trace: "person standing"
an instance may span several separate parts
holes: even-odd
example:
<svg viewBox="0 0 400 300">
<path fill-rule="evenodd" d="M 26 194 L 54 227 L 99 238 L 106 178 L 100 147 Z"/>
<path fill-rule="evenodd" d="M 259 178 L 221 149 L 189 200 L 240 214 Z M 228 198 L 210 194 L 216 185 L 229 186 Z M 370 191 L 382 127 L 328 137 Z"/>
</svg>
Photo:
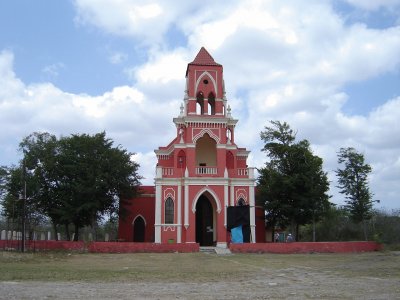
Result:
<svg viewBox="0 0 400 300">
<path fill-rule="evenodd" d="M 292 237 L 291 233 L 289 233 L 286 239 L 286 242 L 291 243 L 289 242 L 293 242 L 293 235 Z"/>
<path fill-rule="evenodd" d="M 277 231 L 274 236 L 275 243 L 278 243 L 279 241 L 280 235 Z"/>
</svg>

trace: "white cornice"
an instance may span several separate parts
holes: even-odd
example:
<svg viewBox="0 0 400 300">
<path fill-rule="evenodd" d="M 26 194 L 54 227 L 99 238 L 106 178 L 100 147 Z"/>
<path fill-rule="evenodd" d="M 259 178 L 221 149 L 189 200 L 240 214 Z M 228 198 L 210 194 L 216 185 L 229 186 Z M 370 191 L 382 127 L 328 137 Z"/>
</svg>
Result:
<svg viewBox="0 0 400 300">
<path fill-rule="evenodd" d="M 221 177 L 217 178 L 213 177 L 183 177 L 181 178 L 159 178 L 155 179 L 157 184 L 166 185 L 176 185 L 180 184 L 185 185 L 208 185 L 213 186 L 211 185 L 224 186 L 226 185 L 231 186 L 254 186 L 256 179 L 240 178 L 225 178 Z"/>
<path fill-rule="evenodd" d="M 222 116 L 210 115 L 199 115 L 195 114 L 197 115 L 192 115 L 180 117 L 173 118 L 173 122 L 176 124 L 198 123 L 200 124 L 207 123 L 219 124 L 236 125 L 238 121 L 237 119 L 233 119 Z"/>
</svg>

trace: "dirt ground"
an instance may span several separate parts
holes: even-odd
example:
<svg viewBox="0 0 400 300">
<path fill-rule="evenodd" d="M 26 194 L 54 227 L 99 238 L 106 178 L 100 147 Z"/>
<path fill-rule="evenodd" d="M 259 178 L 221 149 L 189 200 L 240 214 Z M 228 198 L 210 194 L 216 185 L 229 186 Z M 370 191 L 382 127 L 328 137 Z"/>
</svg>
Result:
<svg viewBox="0 0 400 300">
<path fill-rule="evenodd" d="M 293 255 L 263 254 L 245 254 L 223 255 L 201 253 L 183 254 L 77 254 L 72 253 L 44 254 L 20 254 L 3 252 L 0 256 L 0 299 L 227 299 L 400 299 L 400 252 L 380 252 L 356 254 L 315 254 Z"/>
</svg>

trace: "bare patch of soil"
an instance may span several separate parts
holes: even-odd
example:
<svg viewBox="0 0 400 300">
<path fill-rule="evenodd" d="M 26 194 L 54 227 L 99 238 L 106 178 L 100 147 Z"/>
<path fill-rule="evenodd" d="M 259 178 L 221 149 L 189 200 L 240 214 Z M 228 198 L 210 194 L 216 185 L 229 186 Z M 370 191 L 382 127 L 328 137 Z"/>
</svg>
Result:
<svg viewBox="0 0 400 300">
<path fill-rule="evenodd" d="M 380 252 L 356 254 L 322 254 L 288 255 L 266 254 L 238 254 L 226 256 L 200 253 L 182 254 L 70 254 L 66 253 L 50 254 L 30 254 L 4 253 L 0 258 L 0 299 L 400 299 L 400 254 L 396 252 Z"/>
</svg>

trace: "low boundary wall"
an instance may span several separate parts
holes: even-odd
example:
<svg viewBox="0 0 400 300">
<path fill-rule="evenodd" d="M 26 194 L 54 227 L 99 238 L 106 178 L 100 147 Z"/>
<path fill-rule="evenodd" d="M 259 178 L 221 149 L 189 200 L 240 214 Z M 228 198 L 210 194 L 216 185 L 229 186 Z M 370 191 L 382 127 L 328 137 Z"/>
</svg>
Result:
<svg viewBox="0 0 400 300">
<path fill-rule="evenodd" d="M 122 242 L 92 242 L 86 243 L 82 241 L 73 242 L 73 241 L 51 241 L 25 241 L 25 249 L 28 251 L 41 251 L 56 250 L 77 251 L 95 253 L 166 253 L 177 252 L 181 253 L 194 252 L 199 252 L 199 244 L 195 243 L 187 244 L 166 244 L 144 243 Z M 304 242 L 282 243 L 260 243 L 230 244 L 229 247 L 232 253 L 279 253 L 283 254 L 300 253 L 349 253 L 379 251 L 383 248 L 382 244 L 374 242 L 363 242 Z M 0 240 L 0 249 L 5 250 L 16 250 L 21 249 L 22 240 Z"/>
<path fill-rule="evenodd" d="M 192 252 L 199 252 L 199 244 L 195 243 L 185 244 L 167 244 L 145 243 L 123 242 L 93 242 L 88 244 L 88 252 L 95 253 L 166 253 L 177 252 L 181 253 Z"/>
<path fill-rule="evenodd" d="M 62 250 L 85 251 L 85 243 L 82 241 L 65 241 L 45 240 L 41 241 L 27 240 L 25 243 L 25 249 L 28 251 L 33 251 Z M 0 249 L 7 250 L 17 250 L 22 248 L 22 240 L 0 240 Z"/>
<path fill-rule="evenodd" d="M 55 241 L 52 240 L 48 241 L 25 241 L 25 249 L 28 251 L 41 251 L 56 250 L 77 251 L 95 253 L 168 253 L 177 252 L 181 253 L 188 252 L 199 252 L 199 244 L 195 243 L 187 244 L 166 244 L 144 243 L 120 242 L 90 242 L 86 243 L 82 241 Z M 22 246 L 22 240 L 0 240 L 0 249 L 7 250 L 20 250 Z"/>
<path fill-rule="evenodd" d="M 282 243 L 265 243 L 243 244 L 230 244 L 229 249 L 234 253 L 279 253 L 283 254 L 304 253 L 347 253 L 364 252 L 379 251 L 383 248 L 382 244 L 375 242 L 367 242 L 358 241 L 354 242 L 304 242 Z"/>
</svg>

